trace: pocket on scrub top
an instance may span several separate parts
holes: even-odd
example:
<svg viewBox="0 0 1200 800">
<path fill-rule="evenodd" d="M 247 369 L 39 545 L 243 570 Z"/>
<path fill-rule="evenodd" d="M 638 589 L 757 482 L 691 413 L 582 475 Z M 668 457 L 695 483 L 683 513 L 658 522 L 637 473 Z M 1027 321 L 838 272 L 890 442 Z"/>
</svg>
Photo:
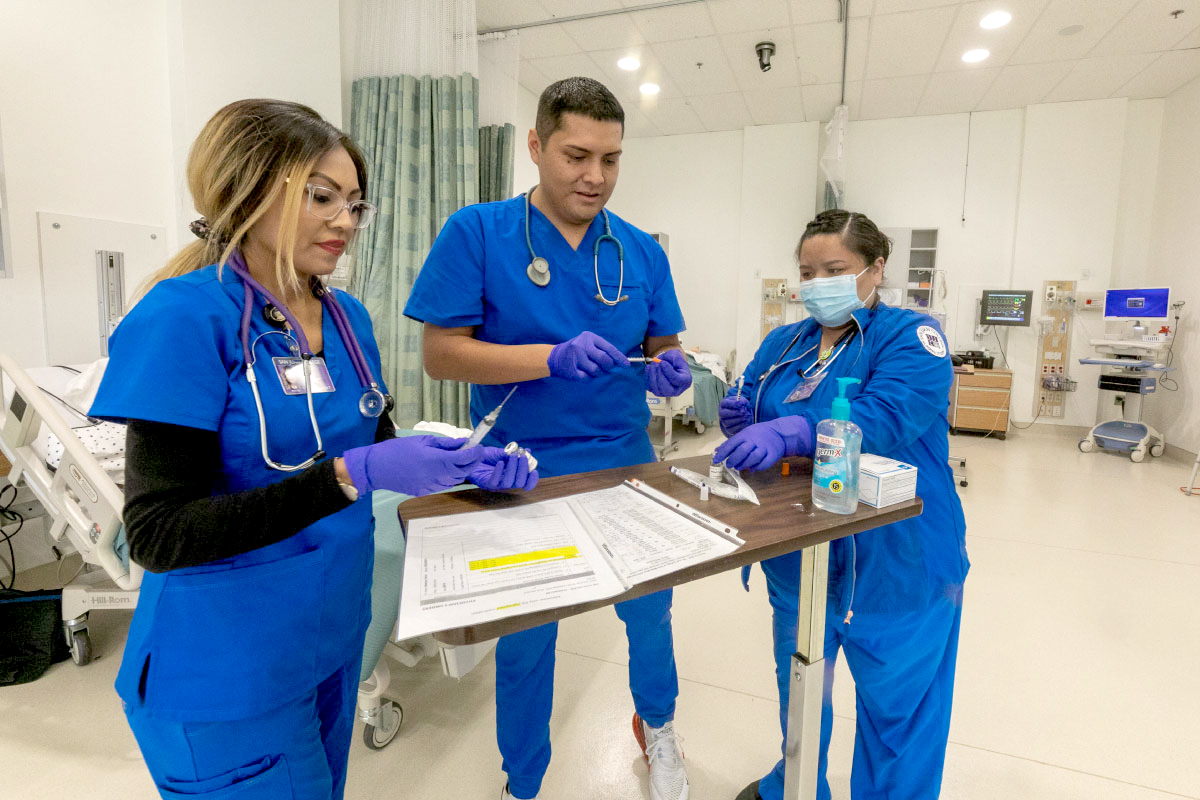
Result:
<svg viewBox="0 0 1200 800">
<path fill-rule="evenodd" d="M 287 800 L 294 796 L 286 759 L 282 756 L 264 758 L 259 762 L 232 770 L 224 774 L 199 781 L 179 781 L 167 779 L 157 787 L 164 798 L 202 798 L 206 800 L 244 800 L 248 798 L 271 798 L 275 800 Z"/>
<path fill-rule="evenodd" d="M 316 668 L 325 593 L 324 553 L 316 548 L 281 559 L 215 572 L 169 576 L 155 611 L 142 696 L 148 708 L 186 713 L 194 719 L 221 719 L 253 712 L 311 689 L 317 683 Z"/>
<path fill-rule="evenodd" d="M 625 283 L 618 294 L 618 283 L 614 282 L 610 283 L 602 281 L 600 285 L 603 296 L 611 301 L 622 296 L 629 298 L 612 307 L 597 299 L 593 299 L 592 320 L 592 331 L 608 340 L 621 349 L 624 343 L 618 340 L 623 336 L 628 337 L 632 331 L 636 336 L 638 331 L 644 331 L 648 318 L 647 296 L 642 287 Z M 639 344 L 643 337 L 638 334 L 637 339 Z"/>
</svg>

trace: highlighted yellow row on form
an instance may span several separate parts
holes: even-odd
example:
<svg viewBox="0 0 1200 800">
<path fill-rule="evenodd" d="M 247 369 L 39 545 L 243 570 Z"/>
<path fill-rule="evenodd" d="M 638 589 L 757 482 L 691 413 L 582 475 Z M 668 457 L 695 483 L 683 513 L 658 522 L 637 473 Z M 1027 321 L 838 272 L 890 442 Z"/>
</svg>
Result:
<svg viewBox="0 0 1200 800">
<path fill-rule="evenodd" d="M 579 557 L 579 550 L 573 546 L 521 553 L 500 557 L 481 559 L 469 562 L 469 569 L 473 571 L 509 567 L 531 562 L 549 560 L 560 558 L 565 559 Z"/>
</svg>

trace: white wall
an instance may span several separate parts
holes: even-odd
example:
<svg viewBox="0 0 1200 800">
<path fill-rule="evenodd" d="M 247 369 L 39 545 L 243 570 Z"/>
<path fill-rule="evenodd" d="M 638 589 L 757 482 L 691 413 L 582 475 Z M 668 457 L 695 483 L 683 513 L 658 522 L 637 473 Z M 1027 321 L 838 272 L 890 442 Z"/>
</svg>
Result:
<svg viewBox="0 0 1200 800">
<path fill-rule="evenodd" d="M 646 232 L 667 232 L 674 284 L 688 328 L 680 337 L 685 347 L 698 347 L 726 356 L 736 341 L 738 276 L 741 263 L 739 228 L 741 219 L 743 135 L 741 131 L 625 140 L 619 181 L 608 207 Z"/>
<path fill-rule="evenodd" d="M 71 320 L 44 320 L 43 292 L 55 292 L 55 286 L 43 286 L 36 220 L 37 211 L 166 227 L 171 252 L 188 236 L 185 225 L 194 217 L 182 169 L 191 140 L 214 111 L 231 100 L 255 96 L 297 100 L 313 107 L 337 125 L 341 120 L 340 55 L 337 0 L 261 0 L 250 5 L 233 0 L 168 0 L 134 0 L 116 5 L 75 0 L 64 3 L 6 3 L 0 6 L 0 117 L 13 278 L 0 282 L 0 348 L 27 366 L 45 361 L 45 326 L 71 325 Z M 95 281 L 89 263 L 80 280 Z"/>
<path fill-rule="evenodd" d="M 0 348 L 25 365 L 40 364 L 45 358 L 43 295 L 36 214 L 41 211 L 153 225 L 166 225 L 172 217 L 172 177 L 164 9 L 156 0 L 132 0 L 117 7 L 78 0 L 61 4 L 7 3 L 0 5 L 0 133 L 3 137 L 12 277 L 0 282 Z"/>
<path fill-rule="evenodd" d="M 1174 299 L 1187 301 L 1174 347 L 1174 365 L 1180 369 L 1171 374 L 1180 385 L 1177 392 L 1160 391 L 1145 404 L 1148 420 L 1166 436 L 1169 443 L 1194 453 L 1200 450 L 1200 314 L 1200 266 L 1196 263 L 1200 249 L 1200 161 L 1200 80 L 1194 80 L 1165 99 L 1150 256 L 1146 274 L 1150 284 L 1171 286 Z"/>
</svg>

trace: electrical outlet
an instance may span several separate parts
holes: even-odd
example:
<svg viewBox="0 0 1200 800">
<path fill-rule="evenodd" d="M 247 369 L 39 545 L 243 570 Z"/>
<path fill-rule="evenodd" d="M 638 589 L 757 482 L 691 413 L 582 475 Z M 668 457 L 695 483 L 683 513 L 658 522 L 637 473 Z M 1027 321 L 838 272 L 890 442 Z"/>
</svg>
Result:
<svg viewBox="0 0 1200 800">
<path fill-rule="evenodd" d="M 1062 408 L 1059 406 L 1054 406 L 1052 409 L 1052 417 L 1062 417 Z"/>
<path fill-rule="evenodd" d="M 1057 286 L 1054 284 L 1050 284 L 1046 286 L 1045 293 L 1045 301 L 1048 303 L 1054 303 L 1057 297 Z"/>
</svg>

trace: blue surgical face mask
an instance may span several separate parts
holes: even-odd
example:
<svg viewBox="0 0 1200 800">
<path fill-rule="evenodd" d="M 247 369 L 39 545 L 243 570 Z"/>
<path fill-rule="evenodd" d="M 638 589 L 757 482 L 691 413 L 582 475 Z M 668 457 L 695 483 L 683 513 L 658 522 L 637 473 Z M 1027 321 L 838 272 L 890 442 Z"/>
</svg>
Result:
<svg viewBox="0 0 1200 800">
<path fill-rule="evenodd" d="M 801 298 L 809 314 L 822 326 L 834 328 L 844 325 L 849 321 L 853 312 L 866 306 L 864 302 L 858 295 L 857 279 L 869 271 L 869 267 L 856 275 L 846 274 L 829 277 L 811 279 L 800 283 L 799 288 Z M 874 287 L 868 299 L 875 293 Z"/>
</svg>

